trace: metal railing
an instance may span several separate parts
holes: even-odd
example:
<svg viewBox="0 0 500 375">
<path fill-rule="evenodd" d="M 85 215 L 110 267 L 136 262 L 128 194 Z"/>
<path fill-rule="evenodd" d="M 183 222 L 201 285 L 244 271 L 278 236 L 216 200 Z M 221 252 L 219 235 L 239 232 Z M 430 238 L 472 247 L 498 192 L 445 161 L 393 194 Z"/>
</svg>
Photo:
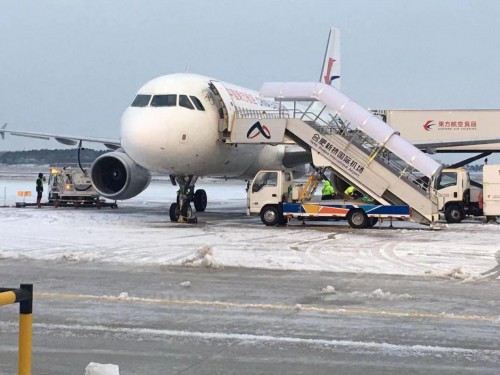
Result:
<svg viewBox="0 0 500 375">
<path fill-rule="evenodd" d="M 278 100 L 278 109 L 274 108 L 270 108 L 267 110 L 249 110 L 236 108 L 236 118 L 296 118 L 305 122 L 319 133 L 323 135 L 340 136 L 348 142 L 347 148 L 352 144 L 369 156 L 369 163 L 375 160 L 379 163 L 384 165 L 389 170 L 422 194 L 428 196 L 432 195 L 432 189 L 430 182 L 418 175 L 412 166 L 406 163 L 359 129 L 351 127 L 349 123 L 343 120 L 338 114 L 332 115 L 326 106 L 312 110 L 313 105 L 315 101 L 306 102 L 298 107 L 296 101 L 293 102 L 293 108 L 284 105 Z"/>
</svg>

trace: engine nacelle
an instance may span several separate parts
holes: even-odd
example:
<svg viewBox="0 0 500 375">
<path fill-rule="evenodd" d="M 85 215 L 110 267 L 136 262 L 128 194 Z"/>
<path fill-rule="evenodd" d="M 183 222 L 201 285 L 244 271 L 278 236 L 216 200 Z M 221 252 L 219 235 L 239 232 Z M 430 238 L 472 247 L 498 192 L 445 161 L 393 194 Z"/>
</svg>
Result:
<svg viewBox="0 0 500 375">
<path fill-rule="evenodd" d="M 123 152 L 117 151 L 113 151 L 102 155 L 92 163 L 90 175 L 93 186 L 98 191 L 100 195 L 106 198 L 116 200 L 122 200 L 131 198 L 144 191 L 149 184 L 151 179 L 151 175 L 149 171 L 135 163 L 130 157 Z"/>
</svg>

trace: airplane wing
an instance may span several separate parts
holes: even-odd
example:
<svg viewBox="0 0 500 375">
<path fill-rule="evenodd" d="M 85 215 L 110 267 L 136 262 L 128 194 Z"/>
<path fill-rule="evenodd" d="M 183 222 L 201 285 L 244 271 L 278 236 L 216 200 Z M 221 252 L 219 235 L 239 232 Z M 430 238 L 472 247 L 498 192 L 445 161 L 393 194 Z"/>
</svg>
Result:
<svg viewBox="0 0 500 375">
<path fill-rule="evenodd" d="M 10 130 L 6 130 L 6 123 L 0 129 L 0 135 L 3 140 L 5 138 L 5 134 L 9 134 L 15 136 L 34 138 L 48 140 L 53 139 L 62 144 L 71 146 L 76 145 L 81 141 L 83 141 L 101 144 L 110 149 L 115 150 L 121 147 L 120 141 L 115 139 L 108 138 L 90 137 L 83 137 L 60 135 L 53 134 L 47 133 L 41 133 L 20 131 Z"/>
<path fill-rule="evenodd" d="M 479 147 L 478 151 L 496 151 L 500 152 L 500 138 L 484 138 L 480 139 L 457 140 L 441 141 L 433 141 L 411 142 L 414 146 L 430 154 L 438 152 L 476 152 L 472 146 L 489 145 L 493 145 L 490 147 Z"/>
</svg>

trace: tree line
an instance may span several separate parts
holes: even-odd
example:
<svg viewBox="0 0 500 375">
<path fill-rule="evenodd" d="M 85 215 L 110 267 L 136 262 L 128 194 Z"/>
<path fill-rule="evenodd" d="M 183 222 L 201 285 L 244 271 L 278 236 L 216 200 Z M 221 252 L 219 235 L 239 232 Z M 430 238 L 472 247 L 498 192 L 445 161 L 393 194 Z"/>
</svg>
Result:
<svg viewBox="0 0 500 375">
<path fill-rule="evenodd" d="M 78 163 L 78 148 L 73 149 L 46 149 L 22 151 L 9 151 L 0 153 L 0 164 L 16 165 L 19 164 L 34 164 L 38 165 L 64 163 L 63 164 Z M 80 153 L 80 159 L 82 163 L 91 163 L 98 157 L 104 153 L 109 152 L 105 150 L 82 149 Z"/>
</svg>

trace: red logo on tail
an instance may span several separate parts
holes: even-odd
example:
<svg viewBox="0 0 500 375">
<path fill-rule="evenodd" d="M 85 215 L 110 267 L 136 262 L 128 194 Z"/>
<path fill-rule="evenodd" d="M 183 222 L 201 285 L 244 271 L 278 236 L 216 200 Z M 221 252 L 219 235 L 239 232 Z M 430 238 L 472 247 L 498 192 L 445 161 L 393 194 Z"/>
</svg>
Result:
<svg viewBox="0 0 500 375">
<path fill-rule="evenodd" d="M 329 84 L 331 83 L 331 72 L 333 64 L 336 60 L 332 58 L 329 58 L 328 63 L 326 75 L 322 78 L 324 78 L 324 83 Z"/>
</svg>

